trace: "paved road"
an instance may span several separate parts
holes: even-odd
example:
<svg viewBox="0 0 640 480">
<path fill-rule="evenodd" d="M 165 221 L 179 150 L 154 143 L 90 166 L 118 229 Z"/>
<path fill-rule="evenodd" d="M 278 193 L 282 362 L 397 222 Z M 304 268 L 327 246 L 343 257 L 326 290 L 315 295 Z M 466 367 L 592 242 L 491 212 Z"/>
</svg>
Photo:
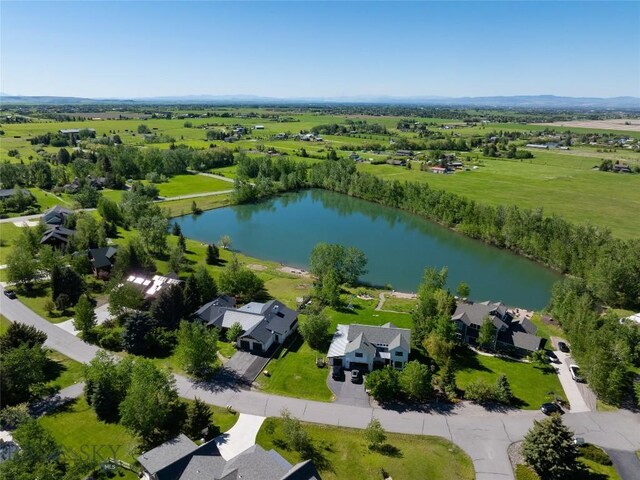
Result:
<svg viewBox="0 0 640 480">
<path fill-rule="evenodd" d="M 219 175 L 206 172 L 200 172 L 193 170 L 187 170 L 191 173 L 192 173 L 213 178 L 224 181 L 232 183 L 236 182 L 235 181 L 234 179 Z"/>
<path fill-rule="evenodd" d="M 174 375 L 180 396 L 193 399 L 197 397 L 211 404 L 224 407 L 230 404 L 237 412 L 261 416 L 278 416 L 284 407 L 302 421 L 363 429 L 372 418 L 378 418 L 385 429 L 391 432 L 442 436 L 456 443 L 473 459 L 477 480 L 514 479 L 507 453 L 508 445 L 523 438 L 535 419 L 543 418 L 540 412 L 516 410 L 492 411 L 464 402 L 457 406 L 432 407 L 422 412 L 343 405 L 276 396 L 243 389 L 233 384 L 200 384 L 178 375 Z M 624 410 L 615 412 L 594 412 L 568 413 L 563 417 L 566 424 L 579 436 L 610 451 L 623 452 L 614 456 L 613 460 L 624 457 L 624 462 L 630 462 L 628 468 L 616 465 L 625 480 L 639 480 L 626 472 L 640 472 L 640 463 L 628 454 L 640 448 L 640 416 Z M 17 300 L 10 300 L 0 293 L 0 312 L 12 321 L 19 321 L 35 326 L 48 334 L 47 346 L 57 350 L 75 360 L 85 363 L 91 360 L 99 348 L 87 344 L 37 315 Z"/>
<path fill-rule="evenodd" d="M 211 192 L 207 192 L 190 194 L 178 196 L 168 197 L 161 197 L 156 200 L 156 202 L 163 202 L 177 200 L 196 198 L 233 193 L 233 189 L 226 190 Z"/>
</svg>

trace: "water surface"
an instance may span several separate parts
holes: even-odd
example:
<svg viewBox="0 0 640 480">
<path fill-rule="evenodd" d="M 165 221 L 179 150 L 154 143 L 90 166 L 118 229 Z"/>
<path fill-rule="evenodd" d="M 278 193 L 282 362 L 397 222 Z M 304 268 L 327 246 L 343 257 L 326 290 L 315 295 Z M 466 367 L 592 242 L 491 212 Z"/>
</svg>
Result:
<svg viewBox="0 0 640 480">
<path fill-rule="evenodd" d="M 425 266 L 449 266 L 449 286 L 453 292 L 460 281 L 466 281 L 470 286 L 472 299 L 502 301 L 508 305 L 536 309 L 544 307 L 548 302 L 552 285 L 560 276 L 536 263 L 511 253 L 465 237 L 418 216 L 330 191 L 318 190 L 307 190 L 299 193 L 290 193 L 256 204 L 234 206 L 207 211 L 198 216 L 185 216 L 176 218 L 185 236 L 207 243 L 216 243 L 223 234 L 232 237 L 232 248 L 254 257 L 280 262 L 292 266 L 306 269 L 312 248 L 319 242 L 337 243 L 360 248 L 368 258 L 368 272 L 361 280 L 377 285 L 390 285 L 398 291 L 416 291 Z"/>
</svg>

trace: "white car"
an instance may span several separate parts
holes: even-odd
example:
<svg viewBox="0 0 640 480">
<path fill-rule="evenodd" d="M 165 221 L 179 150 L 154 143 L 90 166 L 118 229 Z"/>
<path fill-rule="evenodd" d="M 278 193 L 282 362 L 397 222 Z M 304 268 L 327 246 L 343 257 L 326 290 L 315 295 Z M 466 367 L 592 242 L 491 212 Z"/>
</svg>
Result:
<svg viewBox="0 0 640 480">
<path fill-rule="evenodd" d="M 578 366 L 574 364 L 570 364 L 569 367 L 571 374 L 573 380 L 580 383 L 584 383 L 585 381 L 584 377 L 580 376 L 579 370 L 580 372 L 580 370 Z"/>
</svg>

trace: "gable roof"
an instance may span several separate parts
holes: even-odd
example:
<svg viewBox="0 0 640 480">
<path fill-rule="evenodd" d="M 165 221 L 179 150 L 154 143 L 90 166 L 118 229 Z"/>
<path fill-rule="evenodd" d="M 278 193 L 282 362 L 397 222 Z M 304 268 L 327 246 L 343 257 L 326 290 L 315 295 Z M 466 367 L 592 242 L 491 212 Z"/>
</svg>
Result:
<svg viewBox="0 0 640 480">
<path fill-rule="evenodd" d="M 411 333 L 410 329 L 398 328 L 390 322 L 381 326 L 375 326 L 355 324 L 347 325 L 338 324 L 331 343 L 327 356 L 330 357 L 340 357 L 356 350 L 364 350 L 372 355 L 376 355 L 377 345 L 387 345 L 389 350 L 397 348 L 402 348 L 407 351 L 410 351 L 411 337 Z"/>
<path fill-rule="evenodd" d="M 115 260 L 115 256 L 117 252 L 117 248 L 112 246 L 107 246 L 88 250 L 88 254 L 91 261 L 93 265 L 96 269 L 102 268 L 106 268 L 111 267 Z"/>
<path fill-rule="evenodd" d="M 356 324 L 349 325 L 348 340 L 350 341 L 361 333 L 363 333 L 368 341 L 375 345 L 386 345 L 390 346 L 394 341 L 398 344 L 406 345 L 406 346 L 410 345 L 410 339 L 411 331 L 408 329 L 400 328 L 393 326 L 389 323 L 382 326 L 376 326 Z M 398 336 L 402 337 L 401 339 L 397 339 Z"/>
<path fill-rule="evenodd" d="M 76 213 L 74 211 L 66 208 L 59 205 L 55 205 L 49 209 L 43 214 L 42 221 L 46 224 L 50 224 L 59 225 L 63 223 L 66 216 Z"/>
<path fill-rule="evenodd" d="M 210 441 L 198 446 L 182 434 L 172 440 L 161 445 L 138 457 L 138 460 L 147 472 L 157 476 L 158 480 L 317 480 L 321 479 L 316 469 L 310 461 L 300 463 L 293 467 L 281 456 L 273 450 L 266 451 L 257 444 L 228 460 L 222 458 L 214 440 Z"/>
<path fill-rule="evenodd" d="M 532 352 L 540 349 L 543 345 L 543 338 L 521 331 L 508 330 L 499 333 L 497 341 L 501 343 Z"/>
<path fill-rule="evenodd" d="M 40 242 L 41 244 L 56 243 L 68 243 L 69 239 L 75 232 L 74 230 L 71 230 L 61 226 L 53 226 L 45 231 L 42 237 Z"/>
<path fill-rule="evenodd" d="M 479 303 L 473 303 L 461 302 L 456 305 L 456 309 L 451 320 L 460 320 L 468 326 L 473 325 L 482 326 L 486 317 L 491 320 L 495 327 L 499 329 L 508 327 L 508 323 L 503 320 L 505 317 L 510 320 L 506 306 L 500 302 L 496 303 L 483 302 Z"/>
<path fill-rule="evenodd" d="M 25 189 L 19 189 L 11 188 L 9 189 L 0 189 L 0 198 L 6 198 L 10 197 L 15 194 L 19 191 L 21 191 L 23 195 L 32 197 L 33 195 L 32 194 L 29 190 Z"/>
</svg>

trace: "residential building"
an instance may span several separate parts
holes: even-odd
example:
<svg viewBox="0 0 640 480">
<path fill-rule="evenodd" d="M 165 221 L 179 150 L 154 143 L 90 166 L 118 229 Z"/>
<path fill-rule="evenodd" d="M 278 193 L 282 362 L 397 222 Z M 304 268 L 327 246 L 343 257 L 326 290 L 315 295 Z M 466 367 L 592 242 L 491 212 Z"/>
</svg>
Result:
<svg viewBox="0 0 640 480">
<path fill-rule="evenodd" d="M 491 303 L 487 301 L 479 303 L 467 302 L 459 302 L 451 319 L 455 322 L 458 329 L 460 339 L 464 342 L 473 345 L 477 344 L 480 329 L 486 320 L 490 321 L 495 328 L 495 334 L 494 341 L 492 346 L 494 350 L 503 351 L 523 356 L 527 355 L 544 347 L 544 339 L 536 335 L 538 329 L 527 317 L 515 319 L 506 306 L 501 303 Z"/>
<path fill-rule="evenodd" d="M 93 249 L 89 249 L 85 251 L 91 263 L 94 275 L 99 278 L 107 278 L 109 277 L 116 258 L 117 248 L 113 246 L 107 246 Z"/>
<path fill-rule="evenodd" d="M 85 130 L 91 133 L 95 133 L 96 131 L 95 129 L 91 128 L 82 129 L 78 129 L 74 128 L 75 129 L 60 129 L 57 133 L 64 135 L 74 135 L 79 134 L 81 130 Z"/>
<path fill-rule="evenodd" d="M 75 230 L 68 229 L 63 226 L 55 225 L 47 229 L 41 238 L 40 244 L 45 245 L 50 245 L 54 247 L 65 247 L 68 243 L 71 237 L 75 234 Z"/>
<path fill-rule="evenodd" d="M 32 193 L 29 190 L 25 189 L 18 189 L 13 188 L 9 189 L 0 189 L 0 201 L 6 200 L 14 195 L 19 192 L 22 192 L 22 194 L 28 197 L 33 197 Z"/>
<path fill-rule="evenodd" d="M 155 275 L 151 278 L 131 274 L 125 281 L 136 287 L 142 292 L 146 299 L 150 299 L 155 298 L 162 289 L 169 285 L 180 284 L 181 282 L 175 274 L 169 274 L 166 276 Z"/>
<path fill-rule="evenodd" d="M 397 369 L 402 369 L 408 361 L 411 342 L 411 333 L 409 329 L 399 328 L 391 323 L 387 323 L 381 326 L 375 326 L 355 324 L 347 325 L 338 324 L 327 355 L 330 360 L 331 365 L 337 365 L 349 369 L 357 368 L 370 371 L 379 366 L 390 365 Z"/>
<path fill-rule="evenodd" d="M 75 213 L 74 211 L 66 208 L 59 205 L 55 205 L 57 206 L 52 207 L 45 212 L 42 217 L 42 222 L 45 224 L 50 226 L 63 225 L 67 216 L 71 215 Z"/>
<path fill-rule="evenodd" d="M 276 300 L 272 300 L 266 303 L 251 302 L 239 308 L 235 308 L 235 300 L 227 296 L 222 296 L 204 305 L 195 313 L 195 317 L 210 326 L 214 326 L 224 331 L 237 322 L 242 326 L 243 332 L 237 339 L 238 348 L 258 353 L 267 352 L 273 345 L 282 344 L 298 327 L 298 313 Z"/>
<path fill-rule="evenodd" d="M 322 480 L 313 463 L 309 460 L 297 464 L 293 466 L 274 450 L 267 451 L 258 445 L 249 448 L 231 459 L 226 460 L 222 457 L 214 439 L 199 446 L 182 434 L 177 437 L 141 455 L 137 459 L 143 470 L 143 478 L 147 480 L 307 480 Z"/>
</svg>

